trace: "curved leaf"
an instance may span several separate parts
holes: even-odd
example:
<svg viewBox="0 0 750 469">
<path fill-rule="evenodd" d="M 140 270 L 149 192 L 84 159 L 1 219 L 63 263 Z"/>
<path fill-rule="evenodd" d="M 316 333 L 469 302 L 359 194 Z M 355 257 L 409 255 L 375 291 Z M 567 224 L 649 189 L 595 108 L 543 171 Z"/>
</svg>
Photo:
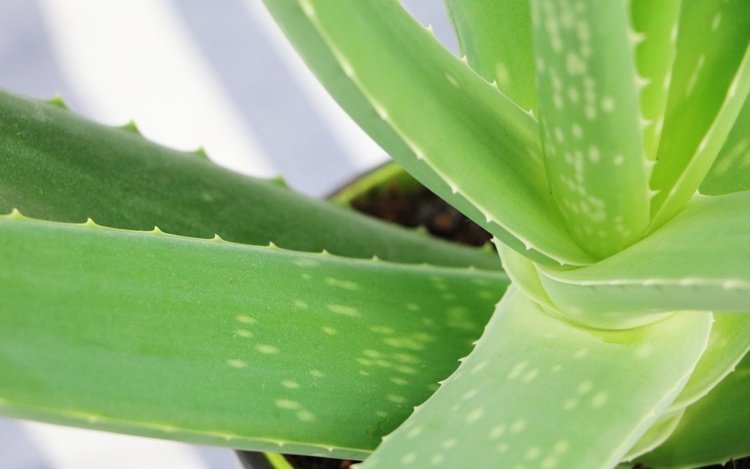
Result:
<svg viewBox="0 0 750 469">
<path fill-rule="evenodd" d="M 52 104 L 24 99 L 0 91 L 0 213 L 16 208 L 29 216 L 56 221 L 83 222 L 90 218 L 103 225 L 137 230 L 152 229 L 155 225 L 166 232 L 187 236 L 209 238 L 217 234 L 225 239 L 246 244 L 266 245 L 271 242 L 286 248 L 305 251 L 327 250 L 340 255 L 368 258 L 374 256 L 394 261 L 497 268 L 500 264 L 493 255 L 441 242 L 294 193 L 271 182 L 251 178 L 229 171 L 200 158 L 157 145 L 126 129 L 107 127 L 90 122 Z"/>
<path fill-rule="evenodd" d="M 651 181 L 651 187 L 657 192 L 652 201 L 652 222 L 650 230 L 656 229 L 676 214 L 695 193 L 720 151 L 750 89 L 750 4 L 744 0 L 729 0 L 721 2 L 683 1 L 682 5 L 675 57 L 663 130 L 658 151 L 658 159 Z"/>
<path fill-rule="evenodd" d="M 748 96 L 738 117 L 726 141 L 709 172 L 700 186 L 700 192 L 707 195 L 715 195 L 750 190 L 750 96 Z"/>
<path fill-rule="evenodd" d="M 572 315 L 589 313 L 603 315 L 610 313 L 621 316 L 636 313 L 655 313 L 679 310 L 745 311 L 750 301 L 750 191 L 697 199 L 680 214 L 663 227 L 635 245 L 611 257 L 590 266 L 565 271 L 539 267 L 540 277 L 552 301 L 562 310 Z"/>
<path fill-rule="evenodd" d="M 536 122 L 502 94 L 441 47 L 430 33 L 413 20 L 396 0 L 344 2 L 325 0 L 289 0 L 277 3 L 268 1 L 267 5 L 280 21 L 293 31 L 304 19 L 316 29 L 329 49 L 328 56 L 316 66 L 317 55 L 308 55 L 313 67 L 331 66 L 330 57 L 334 58 L 338 73 L 349 78 L 359 89 L 364 100 L 371 108 L 411 150 L 391 155 L 411 172 L 415 159 L 426 164 L 416 166 L 415 176 L 451 203 L 455 195 L 474 206 L 467 214 L 473 218 L 480 216 L 480 224 L 515 249 L 539 253 L 562 263 L 585 264 L 591 259 L 575 244 L 559 221 L 559 214 L 549 198 L 544 168 L 542 164 Z M 436 176 L 445 182 L 440 186 L 429 186 Z M 428 170 L 433 174 L 425 179 L 424 170 Z M 502 200 L 495 195 L 502 190 Z"/>
<path fill-rule="evenodd" d="M 455 368 L 457 359 L 468 352 L 508 281 L 500 274 L 359 260 L 168 235 L 27 220 L 15 214 L 0 221 L 0 414 L 93 428 L 255 450 L 271 449 L 343 457 L 362 457 L 377 444 L 380 436 L 394 428 Z"/>
<path fill-rule="evenodd" d="M 537 106 L 535 80 L 534 55 L 532 41 L 530 6 L 528 0 L 497 1 L 493 0 L 447 0 L 446 4 L 463 53 L 466 57 L 469 65 L 487 81 L 495 81 L 499 89 L 521 108 L 535 111 Z"/>
<path fill-rule="evenodd" d="M 668 469 L 672 468 L 695 467 L 711 464 L 723 463 L 729 460 L 750 455 L 750 417 L 747 404 L 750 393 L 750 356 L 746 356 L 738 366 L 736 371 L 728 376 L 705 397 L 687 409 L 677 428 L 667 441 L 654 451 L 637 459 L 654 467 Z"/>
<path fill-rule="evenodd" d="M 677 414 L 661 417 L 638 441 L 629 451 L 627 455 L 623 458 L 626 461 L 632 461 L 638 457 L 654 449 L 666 441 L 676 428 L 682 417 L 682 412 L 678 412 Z M 627 466 L 631 468 L 632 464 Z"/>
<path fill-rule="evenodd" d="M 443 467 L 613 467 L 666 408 L 687 380 L 706 345 L 712 322 L 711 314 L 679 315 L 643 328 L 614 332 L 601 332 L 579 328 L 546 315 L 530 301 L 513 289 L 503 298 L 476 348 L 423 406 L 418 407 L 410 418 L 381 444 L 364 464 L 365 468 L 427 467 L 431 464 Z"/>
<path fill-rule="evenodd" d="M 682 0 L 663 0 L 656 2 L 649 0 L 632 0 L 630 7 L 636 42 L 635 55 L 638 74 L 642 77 L 642 86 L 640 96 L 640 105 L 644 137 L 644 149 L 649 160 L 655 160 L 664 120 L 672 69 L 674 62 L 676 37 L 672 34 L 677 31 Z"/>
<path fill-rule="evenodd" d="M 677 412 L 698 401 L 723 380 L 727 375 L 731 373 L 750 349 L 750 315 L 739 313 L 714 313 L 715 322 L 713 326 L 706 351 L 702 356 L 686 386 L 670 407 L 669 412 Z"/>
</svg>

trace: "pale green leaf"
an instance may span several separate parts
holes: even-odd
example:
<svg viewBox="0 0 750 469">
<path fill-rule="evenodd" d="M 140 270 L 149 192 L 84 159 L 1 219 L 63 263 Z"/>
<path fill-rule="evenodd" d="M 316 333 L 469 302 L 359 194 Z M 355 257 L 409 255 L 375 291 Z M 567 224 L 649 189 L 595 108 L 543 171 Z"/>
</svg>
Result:
<svg viewBox="0 0 750 469">
<path fill-rule="evenodd" d="M 295 2 L 267 3 L 278 19 L 293 31 L 305 19 L 319 32 L 335 61 L 338 73 L 350 79 L 373 110 L 412 150 L 391 155 L 409 170 L 416 165 L 413 160 L 425 162 L 415 174 L 418 179 L 424 180 L 423 170 L 429 169 L 433 175 L 425 179 L 428 185 L 436 175 L 446 184 L 430 188 L 451 202 L 456 194 L 473 206 L 468 215 L 479 220 L 493 234 L 518 250 L 534 252 L 563 263 L 584 264 L 591 260 L 572 240 L 559 220 L 559 213 L 549 197 L 535 120 L 438 44 L 430 32 L 417 23 L 396 0 L 341 2 L 329 0 L 299 0 Z M 322 65 L 332 66 L 327 59 Z M 495 196 L 500 190 L 504 197 Z"/>
<path fill-rule="evenodd" d="M 623 459 L 625 461 L 632 461 L 638 457 L 654 449 L 666 441 L 675 430 L 682 417 L 682 411 L 678 413 L 660 418 L 638 441 L 628 452 Z M 632 468 L 634 464 L 627 464 L 627 468 Z"/>
<path fill-rule="evenodd" d="M 715 322 L 713 326 L 706 351 L 702 356 L 693 374 L 684 389 L 670 407 L 669 412 L 675 412 L 681 410 L 699 400 L 724 379 L 738 364 L 750 349 L 750 315 L 739 313 L 723 313 L 714 313 Z"/>
<path fill-rule="evenodd" d="M 361 457 L 434 391 L 437 381 L 449 375 L 477 337 L 508 282 L 502 274 L 369 261 L 165 235 L 23 219 L 16 214 L 0 219 L 0 414 L 4 415 L 148 436 L 238 448 Z"/>
<path fill-rule="evenodd" d="M 566 271 L 540 267 L 540 277 L 552 301 L 562 310 L 574 317 L 578 314 L 599 315 L 614 314 L 621 318 L 640 313 L 655 313 L 681 310 L 746 311 L 750 298 L 750 191 L 696 199 L 680 214 L 660 229 L 638 243 L 623 251 L 594 265 Z"/>
<path fill-rule="evenodd" d="M 746 356 L 738 366 L 736 371 L 728 376 L 705 397 L 687 409 L 677 428 L 665 443 L 654 451 L 637 459 L 647 464 L 660 469 L 683 468 L 691 468 L 711 464 L 722 464 L 729 460 L 750 455 L 750 415 L 748 411 L 748 396 L 750 396 L 750 356 Z"/>
<path fill-rule="evenodd" d="M 644 129 L 644 146 L 648 159 L 655 160 L 666 107 L 672 68 L 674 62 L 676 33 L 678 25 L 682 0 L 631 0 L 631 10 L 633 26 L 636 33 L 637 44 L 635 49 L 637 70 L 643 81 L 643 87 L 640 94 L 640 106 Z"/>
<path fill-rule="evenodd" d="M 700 192 L 709 195 L 715 195 L 741 191 L 750 189 L 750 96 L 748 96 L 738 117 L 722 149 L 700 187 Z"/>
<path fill-rule="evenodd" d="M 648 429 L 684 385 L 706 345 L 712 322 L 710 313 L 681 315 L 638 329 L 614 332 L 586 330 L 548 316 L 516 290 L 510 290 L 503 298 L 476 348 L 437 392 L 382 444 L 364 464 L 365 468 L 427 467 L 431 464 L 441 467 L 555 467 L 566 468 L 613 467 Z"/>
<path fill-rule="evenodd" d="M 502 92 L 524 109 L 536 110 L 536 97 L 534 56 L 532 42 L 530 9 L 529 0 L 446 0 L 446 4 L 460 43 L 461 51 L 466 57 L 469 65 L 488 81 L 495 81 Z"/>
<path fill-rule="evenodd" d="M 652 231 L 675 215 L 697 190 L 724 143 L 750 89 L 750 4 L 745 0 L 682 2 L 675 61 L 671 74 L 671 81 L 664 125 L 657 160 L 650 186 L 657 192 L 652 201 Z"/>
<path fill-rule="evenodd" d="M 395 261 L 479 267 L 493 270 L 500 265 L 492 255 L 434 240 L 295 193 L 274 183 L 237 174 L 193 155 L 169 149 L 146 140 L 131 130 L 103 126 L 84 119 L 53 104 L 22 98 L 0 91 L 0 213 L 8 213 L 15 207 L 28 216 L 55 221 L 83 222 L 90 218 L 103 225 L 136 230 L 151 229 L 155 226 L 168 233 L 211 239 L 216 233 L 225 239 L 246 244 L 268 245 L 269 241 L 288 249 L 319 252 L 324 249 L 337 254 L 354 257 L 377 257 Z"/>
<path fill-rule="evenodd" d="M 567 227 L 581 247 L 596 258 L 603 258 L 618 251 L 638 240 L 649 223 L 649 180 L 651 166 L 645 154 L 639 102 L 641 83 L 636 69 L 634 33 L 629 17 L 630 0 L 614 0 L 603 2 L 554 0 L 532 0 L 532 10 L 540 118 L 546 164 L 553 196 L 563 215 Z"/>
</svg>

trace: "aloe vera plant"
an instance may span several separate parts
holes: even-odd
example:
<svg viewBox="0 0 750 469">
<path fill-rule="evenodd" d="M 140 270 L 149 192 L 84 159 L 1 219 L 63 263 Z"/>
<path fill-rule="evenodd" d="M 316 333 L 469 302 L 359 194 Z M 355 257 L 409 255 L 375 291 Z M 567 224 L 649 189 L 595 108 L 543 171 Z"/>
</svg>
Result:
<svg viewBox="0 0 750 469">
<path fill-rule="evenodd" d="M 688 467 L 750 454 L 747 400 L 750 384 L 750 157 L 750 5 L 746 1 L 636 0 L 447 0 L 464 57 L 452 56 L 394 0 L 266 0 L 266 6 L 329 92 L 400 165 L 492 234 L 503 268 L 494 252 L 459 247 L 373 221 L 336 206 L 299 196 L 275 181 L 254 180 L 217 167 L 200 154 L 182 154 L 145 141 L 132 126 L 109 128 L 76 117 L 60 101 L 40 102 L 0 93 L 0 328 L 0 414 L 235 448 L 364 459 L 363 467 L 611 467 L 633 459 L 658 467 Z"/>
</svg>

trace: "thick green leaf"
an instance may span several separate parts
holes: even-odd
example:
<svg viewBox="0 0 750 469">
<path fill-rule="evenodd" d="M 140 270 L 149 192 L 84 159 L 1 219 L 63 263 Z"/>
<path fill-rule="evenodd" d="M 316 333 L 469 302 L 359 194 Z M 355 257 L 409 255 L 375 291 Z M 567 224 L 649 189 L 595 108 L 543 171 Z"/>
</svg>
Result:
<svg viewBox="0 0 750 469">
<path fill-rule="evenodd" d="M 536 110 L 536 97 L 534 55 L 532 41 L 530 7 L 528 0 L 511 0 L 507 1 L 485 0 L 445 0 L 449 13 L 458 37 L 462 53 L 466 56 L 469 65 L 488 81 L 496 81 L 498 88 L 523 109 Z"/>
<path fill-rule="evenodd" d="M 474 205 L 467 215 L 481 218 L 480 222 L 497 237 L 522 252 L 537 253 L 562 263 L 581 264 L 591 260 L 572 240 L 562 225 L 546 188 L 546 177 L 540 154 L 536 122 L 506 97 L 441 47 L 430 33 L 423 28 L 394 0 L 343 2 L 328 0 L 287 0 L 287 2 L 266 2 L 278 19 L 292 31 L 300 22 L 299 14 L 315 27 L 327 45 L 339 71 L 356 85 L 368 104 L 412 150 L 408 153 L 396 153 L 392 155 L 411 172 L 415 160 L 425 162 L 414 175 L 452 203 L 453 194 Z M 436 175 L 446 183 L 438 187 L 429 186 Z M 424 172 L 427 168 L 434 174 L 424 179 Z M 329 60 L 317 66 L 332 66 Z M 313 63 L 317 57 L 311 54 L 308 58 Z M 496 197 L 500 190 L 504 197 Z"/>
<path fill-rule="evenodd" d="M 590 316 L 612 313 L 622 316 L 633 313 L 654 313 L 678 310 L 745 311 L 750 303 L 750 198 L 750 191 L 696 199 L 681 214 L 642 241 L 615 255 L 590 266 L 566 271 L 540 267 L 540 277 L 550 298 L 560 309 L 573 316 L 588 312 Z"/>
<path fill-rule="evenodd" d="M 687 380 L 706 345 L 711 327 L 711 314 L 678 315 L 643 328 L 614 332 L 602 332 L 579 328 L 544 314 L 530 301 L 516 291 L 509 291 L 502 300 L 476 348 L 439 390 L 376 450 L 363 466 L 389 468 L 406 467 L 517 467 L 566 468 L 613 467 L 666 408 Z"/>
<path fill-rule="evenodd" d="M 208 239 L 216 234 L 227 240 L 248 244 L 267 245 L 270 241 L 284 248 L 307 251 L 327 250 L 333 253 L 355 257 L 372 257 L 405 262 L 496 268 L 499 264 L 491 254 L 444 243 L 358 215 L 348 210 L 298 195 L 273 183 L 242 176 L 198 158 L 157 145 L 126 129 L 102 126 L 83 119 L 53 104 L 28 100 L 0 91 L 0 213 L 16 208 L 33 217 L 58 221 L 81 222 L 91 218 L 100 224 L 113 227 L 142 230 L 157 226 L 165 232 Z"/>
<path fill-rule="evenodd" d="M 649 223 L 649 180 L 651 166 L 644 149 L 639 100 L 642 85 L 636 69 L 632 26 L 629 19 L 630 0 L 614 0 L 603 2 L 556 0 L 531 0 L 532 10 L 540 118 L 544 147 L 545 162 L 550 179 L 551 190 L 568 228 L 580 246 L 596 258 L 607 257 L 638 240 Z"/>
<path fill-rule="evenodd" d="M 654 449 L 666 441 L 676 428 L 682 417 L 682 412 L 660 418 L 638 441 L 628 452 L 623 459 L 625 461 L 632 461 L 638 457 Z M 626 465 L 629 469 L 633 467 L 633 464 Z"/>
<path fill-rule="evenodd" d="M 739 365 L 736 371 L 726 378 L 705 397 L 687 409 L 677 428 L 667 441 L 654 451 L 638 459 L 646 464 L 661 469 L 693 467 L 719 463 L 750 455 L 750 415 L 748 415 L 748 396 L 750 396 L 750 356 L 746 356 Z"/>
<path fill-rule="evenodd" d="M 403 138 L 385 121 L 377 113 L 370 102 L 357 85 L 347 76 L 331 50 L 318 31 L 304 14 L 298 0 L 265 0 L 265 5 L 307 64 L 337 101 L 361 127 L 411 174 L 417 176 L 422 183 L 474 221 L 489 230 L 491 223 L 473 204 L 457 193 L 453 193 L 447 183 L 436 174 L 425 161 L 417 158 L 413 150 Z M 524 244 L 506 232 L 502 237 L 509 245 L 542 263 L 555 263 L 550 258 L 532 249 L 528 250 Z M 493 230 L 498 231 L 501 227 L 495 226 Z"/>
<path fill-rule="evenodd" d="M 0 414 L 156 437 L 259 450 L 284 446 L 284 451 L 361 458 L 436 388 L 436 381 L 446 377 L 469 350 L 508 282 L 501 274 L 350 259 L 223 242 L 51 222 L 32 221 L 13 215 L 0 221 Z"/>
<path fill-rule="evenodd" d="M 647 158 L 655 160 L 662 129 L 675 53 L 675 43 L 682 0 L 632 0 L 630 4 L 634 31 L 637 33 L 636 58 L 637 71 L 644 81 L 640 96 L 641 114 L 644 120 L 644 146 Z"/>
<path fill-rule="evenodd" d="M 741 191 L 750 189 L 750 96 L 748 96 L 727 140 L 713 165 L 700 186 L 700 192 L 709 195 L 715 195 Z"/>
<path fill-rule="evenodd" d="M 685 408 L 703 397 L 732 371 L 747 353 L 750 348 L 750 315 L 739 313 L 714 313 L 715 322 L 712 328 L 708 346 L 686 386 L 670 407 L 670 412 L 675 412 Z"/>
<path fill-rule="evenodd" d="M 697 190 L 724 143 L 750 89 L 750 4 L 745 0 L 722 1 L 686 1 L 682 3 L 675 61 L 671 76 L 671 82 L 663 131 L 658 152 L 658 162 L 654 168 L 651 186 L 657 193 L 652 201 L 652 229 L 657 228 L 677 213 Z"/>
</svg>

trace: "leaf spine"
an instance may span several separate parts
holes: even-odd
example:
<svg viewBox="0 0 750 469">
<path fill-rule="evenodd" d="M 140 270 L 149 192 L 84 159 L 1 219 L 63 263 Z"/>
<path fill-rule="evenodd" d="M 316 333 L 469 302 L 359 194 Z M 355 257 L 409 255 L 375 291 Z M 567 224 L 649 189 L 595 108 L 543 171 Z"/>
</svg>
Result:
<svg viewBox="0 0 750 469">
<path fill-rule="evenodd" d="M 55 106 L 68 111 L 68 107 L 64 100 L 62 96 L 58 91 L 54 96 L 46 101 L 48 103 Z"/>
<path fill-rule="evenodd" d="M 130 119 L 127 123 L 119 127 L 123 130 L 134 133 L 137 135 L 141 135 L 141 133 L 134 120 Z"/>
</svg>

